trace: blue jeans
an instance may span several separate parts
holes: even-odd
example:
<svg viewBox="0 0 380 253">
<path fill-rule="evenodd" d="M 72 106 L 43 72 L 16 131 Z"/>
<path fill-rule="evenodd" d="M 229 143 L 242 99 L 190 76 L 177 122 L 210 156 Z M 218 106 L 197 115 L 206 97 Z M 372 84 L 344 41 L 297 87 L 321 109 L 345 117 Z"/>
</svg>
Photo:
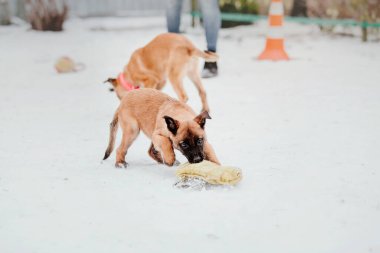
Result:
<svg viewBox="0 0 380 253">
<path fill-rule="evenodd" d="M 219 7 L 218 0 L 198 0 L 201 9 L 204 27 L 205 29 L 207 45 L 207 50 L 211 51 L 216 52 L 216 48 L 217 44 L 218 34 L 221 24 L 221 20 Z M 168 32 L 179 33 L 180 22 L 183 0 L 167 0 L 166 15 Z"/>
</svg>

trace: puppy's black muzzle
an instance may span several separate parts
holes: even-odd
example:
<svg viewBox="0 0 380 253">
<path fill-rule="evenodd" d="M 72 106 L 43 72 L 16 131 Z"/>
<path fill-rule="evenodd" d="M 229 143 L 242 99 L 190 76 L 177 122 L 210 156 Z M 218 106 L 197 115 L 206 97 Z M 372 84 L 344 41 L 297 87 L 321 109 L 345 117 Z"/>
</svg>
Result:
<svg viewBox="0 0 380 253">
<path fill-rule="evenodd" d="M 199 163 L 203 161 L 204 160 L 203 156 L 199 155 L 194 156 L 191 160 L 190 158 L 189 161 L 191 163 Z"/>
</svg>

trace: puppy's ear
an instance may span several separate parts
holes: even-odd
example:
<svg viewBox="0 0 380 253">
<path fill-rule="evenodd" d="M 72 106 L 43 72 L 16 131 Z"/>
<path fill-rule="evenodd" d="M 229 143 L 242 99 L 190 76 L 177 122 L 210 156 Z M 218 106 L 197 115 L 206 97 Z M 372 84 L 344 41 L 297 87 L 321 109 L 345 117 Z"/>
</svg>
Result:
<svg viewBox="0 0 380 253">
<path fill-rule="evenodd" d="M 208 112 L 206 111 L 204 111 L 196 117 L 195 116 L 194 121 L 198 123 L 203 130 L 206 122 L 206 119 L 211 119 L 211 118 Z"/>
<path fill-rule="evenodd" d="M 179 122 L 176 120 L 168 116 L 164 116 L 163 118 L 164 118 L 168 129 L 173 135 L 177 135 L 176 134 L 179 127 Z"/>
</svg>

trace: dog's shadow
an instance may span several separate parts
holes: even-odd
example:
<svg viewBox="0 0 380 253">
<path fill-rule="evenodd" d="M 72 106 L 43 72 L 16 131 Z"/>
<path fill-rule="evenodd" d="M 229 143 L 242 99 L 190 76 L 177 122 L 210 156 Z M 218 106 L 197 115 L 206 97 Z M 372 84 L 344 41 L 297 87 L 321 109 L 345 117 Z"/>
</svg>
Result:
<svg viewBox="0 0 380 253">
<path fill-rule="evenodd" d="M 167 166 L 163 164 L 160 164 L 154 161 L 151 161 L 147 159 L 148 160 L 132 160 L 128 162 L 128 166 L 124 169 L 127 170 L 135 171 L 133 172 L 139 171 L 144 174 L 148 177 L 154 178 L 158 180 L 173 180 L 173 182 L 177 179 L 175 173 L 176 169 L 177 171 L 178 166 Z"/>
</svg>

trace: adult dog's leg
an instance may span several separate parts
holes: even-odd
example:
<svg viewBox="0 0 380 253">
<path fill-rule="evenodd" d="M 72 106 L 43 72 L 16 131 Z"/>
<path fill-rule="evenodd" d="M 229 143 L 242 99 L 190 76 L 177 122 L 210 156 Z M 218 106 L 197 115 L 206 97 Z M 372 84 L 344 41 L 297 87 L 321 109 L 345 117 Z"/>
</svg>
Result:
<svg viewBox="0 0 380 253">
<path fill-rule="evenodd" d="M 199 95 L 201 99 L 202 105 L 202 111 L 208 111 L 209 113 L 209 105 L 208 105 L 206 92 L 203 85 L 201 81 L 200 74 L 199 76 L 197 65 L 198 67 L 198 59 L 194 58 L 192 58 L 190 63 L 189 65 L 188 74 L 187 72 L 189 78 L 195 85 L 198 91 Z"/>
<path fill-rule="evenodd" d="M 176 63 L 178 64 L 169 74 L 169 79 L 173 87 L 173 88 L 177 95 L 180 101 L 185 103 L 188 101 L 188 97 L 183 87 L 184 69 L 185 68 L 182 63 Z"/>
<path fill-rule="evenodd" d="M 146 75 L 141 79 L 143 84 L 144 88 L 148 88 L 157 89 L 160 83 L 160 79 L 153 75 Z"/>
</svg>

